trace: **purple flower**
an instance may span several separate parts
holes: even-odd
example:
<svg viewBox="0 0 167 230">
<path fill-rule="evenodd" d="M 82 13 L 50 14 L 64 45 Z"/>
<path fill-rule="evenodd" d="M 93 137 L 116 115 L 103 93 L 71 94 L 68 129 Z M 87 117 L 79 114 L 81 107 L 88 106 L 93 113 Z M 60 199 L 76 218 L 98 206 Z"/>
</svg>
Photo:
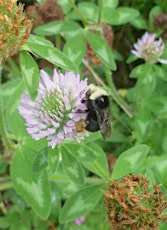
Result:
<svg viewBox="0 0 167 230">
<path fill-rule="evenodd" d="M 163 54 L 164 48 L 164 44 L 161 38 L 160 37 L 158 41 L 157 39 L 155 42 L 156 34 L 150 34 L 146 32 L 141 39 L 138 39 L 138 42 L 134 44 L 134 47 L 135 49 L 131 51 L 134 55 L 145 60 L 147 62 L 154 63 L 159 62 L 163 64 L 167 64 L 167 60 L 162 59 L 158 58 Z"/>
<path fill-rule="evenodd" d="M 84 222 L 86 217 L 84 216 L 81 217 L 76 219 L 74 222 L 76 225 L 80 225 Z"/>
<path fill-rule="evenodd" d="M 43 138 L 47 138 L 49 146 L 55 147 L 55 145 L 61 143 L 65 139 L 70 139 L 74 137 L 78 140 L 82 139 L 84 133 L 77 133 L 76 123 L 85 118 L 86 115 L 82 113 L 77 113 L 77 109 L 86 110 L 85 105 L 81 101 L 85 95 L 85 90 L 87 86 L 87 79 L 81 81 L 79 75 L 72 72 L 67 72 L 64 74 L 60 73 L 55 70 L 53 77 L 50 77 L 45 71 L 41 70 L 41 80 L 39 86 L 37 98 L 33 102 L 27 93 L 22 95 L 22 103 L 23 105 L 18 108 L 21 115 L 26 121 L 27 130 L 30 135 L 36 140 Z"/>
</svg>

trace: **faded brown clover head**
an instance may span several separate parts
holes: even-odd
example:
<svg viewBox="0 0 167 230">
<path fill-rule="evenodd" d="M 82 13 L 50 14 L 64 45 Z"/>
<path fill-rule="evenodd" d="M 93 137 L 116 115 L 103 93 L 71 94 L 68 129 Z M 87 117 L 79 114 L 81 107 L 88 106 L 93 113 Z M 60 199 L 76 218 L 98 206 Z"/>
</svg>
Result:
<svg viewBox="0 0 167 230">
<path fill-rule="evenodd" d="M 167 203 L 165 200 L 165 195 L 161 192 L 160 187 L 156 184 L 152 189 L 149 185 L 149 181 L 144 176 L 140 175 L 140 176 L 129 175 L 124 177 L 121 181 L 116 180 L 109 183 L 108 187 L 108 191 L 103 191 L 104 195 L 105 205 L 107 209 L 108 219 L 110 222 L 113 230 L 121 230 L 125 229 L 132 230 L 158 230 L 160 223 L 167 220 L 167 216 L 165 210 L 167 207 Z"/>
<path fill-rule="evenodd" d="M 15 0 L 0 0 L 0 64 L 1 64 L 3 60 L 10 56 L 12 56 L 17 53 L 20 48 L 20 46 L 24 44 L 27 40 L 29 36 L 32 25 L 32 24 L 31 20 L 27 19 L 23 11 L 23 5 L 19 4 L 17 6 L 17 1 Z"/>
</svg>

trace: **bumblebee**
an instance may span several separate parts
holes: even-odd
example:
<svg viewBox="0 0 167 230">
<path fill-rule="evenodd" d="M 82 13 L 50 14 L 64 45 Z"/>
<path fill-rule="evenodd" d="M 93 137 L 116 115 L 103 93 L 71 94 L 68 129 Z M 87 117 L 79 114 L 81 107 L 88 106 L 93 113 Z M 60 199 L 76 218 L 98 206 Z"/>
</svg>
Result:
<svg viewBox="0 0 167 230">
<path fill-rule="evenodd" d="M 105 139 L 109 138 L 109 137 L 111 133 L 111 125 L 109 111 L 109 97 L 107 93 L 102 89 L 99 87 L 92 84 L 90 84 L 87 88 L 85 97 L 83 98 L 81 102 L 85 104 L 87 108 L 85 111 L 87 114 L 85 124 L 85 129 L 90 132 L 95 132 L 100 130 L 101 133 L 103 138 Z"/>
</svg>

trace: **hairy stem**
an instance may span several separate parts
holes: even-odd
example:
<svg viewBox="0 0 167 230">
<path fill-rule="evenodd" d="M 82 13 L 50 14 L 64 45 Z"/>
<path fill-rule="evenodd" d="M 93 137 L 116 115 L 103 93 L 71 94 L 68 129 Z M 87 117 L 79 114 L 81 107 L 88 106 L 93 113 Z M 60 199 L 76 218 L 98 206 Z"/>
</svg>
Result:
<svg viewBox="0 0 167 230">
<path fill-rule="evenodd" d="M 103 79 L 102 81 L 101 79 L 98 75 L 91 67 L 87 62 L 88 61 L 83 60 L 83 63 L 89 71 L 93 76 L 96 81 L 96 82 L 102 86 L 106 86 L 104 82 L 103 83 Z"/>
<path fill-rule="evenodd" d="M 80 11 L 76 5 L 73 0 L 68 0 L 71 5 L 75 11 L 79 16 L 81 19 L 84 26 L 85 27 L 89 24 L 85 17 L 84 16 Z"/>
<path fill-rule="evenodd" d="M 103 4 L 103 0 L 99 0 L 99 8 L 98 19 L 98 23 L 97 21 L 98 25 L 100 25 L 101 21 L 102 12 Z"/>
</svg>

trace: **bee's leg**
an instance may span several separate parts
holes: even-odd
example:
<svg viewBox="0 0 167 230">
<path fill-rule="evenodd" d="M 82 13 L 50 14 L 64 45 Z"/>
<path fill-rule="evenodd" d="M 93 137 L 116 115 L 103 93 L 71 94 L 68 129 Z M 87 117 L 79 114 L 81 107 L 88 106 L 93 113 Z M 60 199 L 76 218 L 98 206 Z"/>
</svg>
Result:
<svg viewBox="0 0 167 230">
<path fill-rule="evenodd" d="M 78 113 L 87 113 L 89 111 L 87 110 L 83 110 L 79 109 L 75 112 Z"/>
</svg>

